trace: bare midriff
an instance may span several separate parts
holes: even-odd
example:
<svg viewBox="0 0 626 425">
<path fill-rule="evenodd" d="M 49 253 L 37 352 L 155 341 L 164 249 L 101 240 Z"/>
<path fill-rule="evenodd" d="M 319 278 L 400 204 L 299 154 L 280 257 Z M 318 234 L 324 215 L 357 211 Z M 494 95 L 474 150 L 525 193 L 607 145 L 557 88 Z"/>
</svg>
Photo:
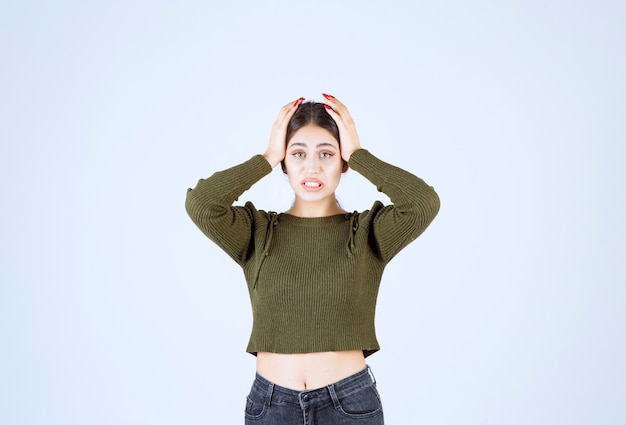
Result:
<svg viewBox="0 0 626 425">
<path fill-rule="evenodd" d="M 257 353 L 256 365 L 258 374 L 269 381 L 277 385 L 299 391 L 320 388 L 340 380 L 363 370 L 366 366 L 364 355 L 360 349 L 352 351 L 326 352 L 295 354 L 286 354 L 262 352 Z"/>
</svg>

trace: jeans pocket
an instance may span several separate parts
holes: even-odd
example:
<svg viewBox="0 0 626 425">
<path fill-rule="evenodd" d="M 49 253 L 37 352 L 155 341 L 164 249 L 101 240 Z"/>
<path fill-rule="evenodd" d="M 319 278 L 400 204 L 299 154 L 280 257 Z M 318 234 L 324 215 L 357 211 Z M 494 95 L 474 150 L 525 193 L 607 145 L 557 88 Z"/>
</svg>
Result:
<svg viewBox="0 0 626 425">
<path fill-rule="evenodd" d="M 265 397 L 263 397 L 258 394 L 251 392 L 246 398 L 246 402 L 245 413 L 246 417 L 252 419 L 258 419 L 262 417 L 266 412 L 266 406 Z"/>
<path fill-rule="evenodd" d="M 371 417 L 382 414 L 382 404 L 377 390 L 374 384 L 360 388 L 359 390 L 342 397 L 338 397 L 339 407 L 339 411 L 344 415 L 353 418 L 358 418 Z"/>
</svg>

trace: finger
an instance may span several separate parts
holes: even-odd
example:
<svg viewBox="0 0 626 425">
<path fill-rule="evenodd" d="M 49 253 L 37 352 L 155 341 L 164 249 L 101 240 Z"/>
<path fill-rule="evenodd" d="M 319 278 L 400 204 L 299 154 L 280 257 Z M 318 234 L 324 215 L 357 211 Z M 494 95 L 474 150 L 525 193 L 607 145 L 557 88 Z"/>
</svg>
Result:
<svg viewBox="0 0 626 425">
<path fill-rule="evenodd" d="M 337 112 L 333 109 L 333 107 L 328 104 L 324 104 L 326 111 L 336 122 L 338 124 L 340 123 L 341 119 L 341 118 Z"/>
<path fill-rule="evenodd" d="M 304 97 L 297 98 L 297 100 L 290 102 L 282 107 L 276 120 L 276 124 L 281 125 L 284 123 L 289 121 L 299 106 L 305 99 Z"/>
<path fill-rule="evenodd" d="M 328 104 L 324 104 L 324 108 L 325 107 L 328 114 L 333 118 L 337 125 L 341 129 L 345 129 L 349 126 L 352 121 L 352 119 L 349 113 L 345 107 L 342 112 L 340 106 L 331 106 Z"/>
<path fill-rule="evenodd" d="M 300 97 L 300 98 L 285 105 L 283 107 L 280 112 L 286 114 L 291 114 L 295 113 L 295 112 L 299 106 L 305 99 L 304 97 Z"/>
<path fill-rule="evenodd" d="M 332 107 L 332 108 L 336 114 L 345 120 L 350 120 L 351 116 L 346 106 L 334 96 L 328 94 L 322 93 L 325 99 L 327 104 Z"/>
<path fill-rule="evenodd" d="M 334 96 L 328 94 L 322 93 L 328 104 L 329 104 L 336 110 L 338 110 L 342 109 L 347 111 L 347 109 L 345 105 Z"/>
</svg>

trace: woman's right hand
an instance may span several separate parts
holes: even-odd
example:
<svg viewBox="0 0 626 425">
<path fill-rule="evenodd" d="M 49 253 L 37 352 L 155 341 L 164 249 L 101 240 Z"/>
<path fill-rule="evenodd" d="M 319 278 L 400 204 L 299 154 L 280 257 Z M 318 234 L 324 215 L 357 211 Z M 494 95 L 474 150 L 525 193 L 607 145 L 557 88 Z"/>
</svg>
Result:
<svg viewBox="0 0 626 425">
<path fill-rule="evenodd" d="M 295 112 L 304 99 L 303 96 L 294 102 L 292 102 L 282 107 L 277 118 L 272 127 L 272 131 L 270 137 L 269 144 L 266 151 L 263 155 L 273 168 L 277 165 L 284 159 L 286 147 L 285 142 L 288 123 Z"/>
</svg>

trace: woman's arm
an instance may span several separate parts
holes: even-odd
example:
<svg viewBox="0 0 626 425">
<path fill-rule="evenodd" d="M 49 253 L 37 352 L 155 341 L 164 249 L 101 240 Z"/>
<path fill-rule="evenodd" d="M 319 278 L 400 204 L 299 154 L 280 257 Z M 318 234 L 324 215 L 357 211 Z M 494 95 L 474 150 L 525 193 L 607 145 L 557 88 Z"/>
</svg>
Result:
<svg viewBox="0 0 626 425">
<path fill-rule="evenodd" d="M 382 207 L 370 212 L 375 214 L 372 225 L 370 241 L 374 244 L 374 248 L 383 260 L 388 261 L 404 247 L 415 239 L 427 228 L 439 211 L 440 203 L 439 198 L 433 188 L 411 173 L 380 160 L 361 147 L 360 141 L 354 121 L 345 105 L 333 96 L 324 94 L 328 104 L 327 110 L 337 123 L 340 135 L 342 158 L 347 161 L 350 167 L 361 174 L 376 186 L 378 190 L 386 194 L 392 200 L 392 205 Z"/>
<path fill-rule="evenodd" d="M 435 190 L 420 178 L 407 171 L 387 163 L 377 158 L 365 149 L 360 149 L 351 155 L 349 166 L 362 175 L 375 185 L 378 191 L 386 194 L 393 204 L 383 206 L 378 202 L 379 208 L 374 209 L 370 212 L 375 214 L 372 223 L 370 240 L 374 243 L 379 256 L 385 261 L 390 261 L 399 251 L 418 237 L 429 225 L 438 213 L 440 206 L 440 200 Z"/>
<path fill-rule="evenodd" d="M 210 178 L 200 180 L 194 189 L 188 189 L 186 200 L 186 209 L 191 218 L 201 231 L 219 246 L 239 264 L 244 264 L 252 253 L 253 233 L 253 228 L 256 211 L 251 203 L 243 207 L 231 205 L 256 182 L 271 172 L 273 167 L 284 158 L 286 130 L 289 121 L 304 98 L 300 98 L 294 102 L 290 102 L 281 109 L 272 129 L 268 146 L 264 155 L 256 155 L 246 162 L 222 171 L 214 173 Z"/>
<path fill-rule="evenodd" d="M 188 189 L 185 206 L 188 213 L 192 220 L 202 232 L 225 251 L 232 258 L 239 264 L 243 264 L 251 253 L 252 229 L 254 218 L 254 212 L 250 207 L 232 206 L 239 196 L 260 179 L 271 172 L 272 168 L 266 159 L 260 155 L 256 155 L 247 161 L 223 171 L 216 172 L 209 178 L 200 180 L 194 189 Z"/>
</svg>

